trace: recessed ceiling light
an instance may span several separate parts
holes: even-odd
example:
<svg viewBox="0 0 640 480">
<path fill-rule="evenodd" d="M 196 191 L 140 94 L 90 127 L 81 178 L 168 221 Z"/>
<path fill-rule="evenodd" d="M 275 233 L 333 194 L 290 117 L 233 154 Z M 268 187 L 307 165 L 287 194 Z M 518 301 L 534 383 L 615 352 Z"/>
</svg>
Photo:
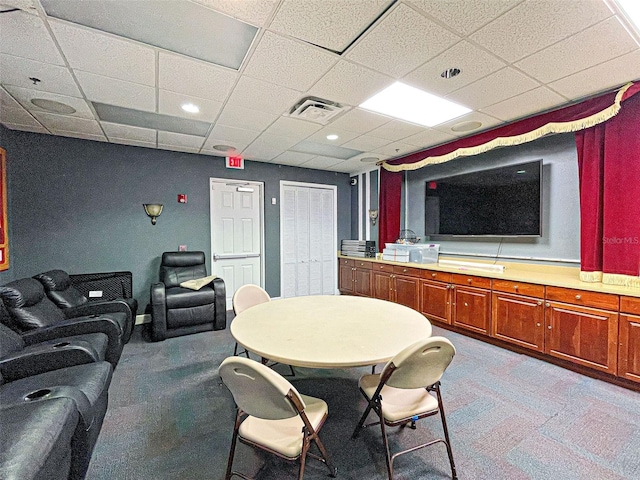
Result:
<svg viewBox="0 0 640 480">
<path fill-rule="evenodd" d="M 44 110 L 55 113 L 59 114 L 68 115 L 75 113 L 76 109 L 66 104 L 59 102 L 47 99 L 39 98 L 35 98 L 30 100 L 32 104 Z"/>
<path fill-rule="evenodd" d="M 228 145 L 216 145 L 212 147 L 215 150 L 225 152 L 234 151 L 236 150 L 235 147 Z"/>
<path fill-rule="evenodd" d="M 192 103 L 186 103 L 181 105 L 181 108 L 185 111 L 189 113 L 199 113 L 200 110 L 198 106 Z"/>
<path fill-rule="evenodd" d="M 461 70 L 457 68 L 449 68 L 441 73 L 440 75 L 442 78 L 449 79 L 454 77 L 460 74 Z"/>
<path fill-rule="evenodd" d="M 379 158 L 377 157 L 364 157 L 360 159 L 361 162 L 368 163 L 374 163 L 379 161 Z"/>
<path fill-rule="evenodd" d="M 400 82 L 396 82 L 360 105 L 364 109 L 387 115 L 410 122 L 429 127 L 437 125 L 470 112 L 471 109 L 449 101 L 411 86 L 406 85 Z"/>
<path fill-rule="evenodd" d="M 340 137 L 338 135 L 334 134 L 331 134 L 326 136 L 326 138 L 329 140 L 336 140 Z"/>
<path fill-rule="evenodd" d="M 474 130 L 481 127 L 482 123 L 478 121 L 468 121 L 464 122 L 461 122 L 456 124 L 451 127 L 451 131 L 458 132 L 465 132 L 469 131 Z"/>
</svg>

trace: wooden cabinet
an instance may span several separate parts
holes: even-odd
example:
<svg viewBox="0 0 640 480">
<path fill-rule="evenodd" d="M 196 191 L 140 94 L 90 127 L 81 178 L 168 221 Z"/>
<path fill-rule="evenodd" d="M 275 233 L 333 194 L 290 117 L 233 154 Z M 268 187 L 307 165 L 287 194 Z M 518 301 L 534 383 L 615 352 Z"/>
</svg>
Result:
<svg viewBox="0 0 640 480">
<path fill-rule="evenodd" d="M 451 313 L 452 325 L 470 330 L 487 335 L 490 333 L 491 315 L 491 280 L 487 278 L 452 274 L 452 309 Z"/>
<path fill-rule="evenodd" d="M 620 302 L 619 337 L 618 352 L 618 368 L 617 372 L 618 376 L 640 383 L 640 298 L 630 297 L 621 297 Z"/>
<path fill-rule="evenodd" d="M 493 280 L 491 336 L 520 346 L 540 352 L 544 351 L 545 324 L 544 292 L 544 286 L 500 280 Z"/>
<path fill-rule="evenodd" d="M 401 304 L 417 310 L 420 308 L 420 280 L 421 270 L 416 268 L 381 264 L 375 264 L 372 273 L 372 283 L 373 297 Z"/>
<path fill-rule="evenodd" d="M 431 321 L 450 324 L 451 322 L 451 303 L 452 293 L 451 274 L 443 272 L 424 271 L 421 283 L 421 295 L 420 312 Z"/>
<path fill-rule="evenodd" d="M 353 259 L 349 259 L 339 258 L 339 289 L 342 294 L 353 294 L 354 284 L 353 280 L 354 278 L 354 273 L 355 263 Z"/>
<path fill-rule="evenodd" d="M 339 289 L 341 293 L 364 296 L 371 296 L 372 290 L 372 262 L 350 259 L 340 259 L 339 266 Z"/>
</svg>

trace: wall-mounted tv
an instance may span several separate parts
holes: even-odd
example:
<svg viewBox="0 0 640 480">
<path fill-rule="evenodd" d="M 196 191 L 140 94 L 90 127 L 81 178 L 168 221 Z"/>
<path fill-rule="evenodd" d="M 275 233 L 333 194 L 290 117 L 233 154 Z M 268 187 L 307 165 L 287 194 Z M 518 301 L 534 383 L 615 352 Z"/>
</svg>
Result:
<svg viewBox="0 0 640 480">
<path fill-rule="evenodd" d="M 525 163 L 505 166 L 433 179 L 426 181 L 425 234 L 431 236 L 516 236 L 537 237 L 541 236 L 542 197 L 542 160 Z"/>
</svg>

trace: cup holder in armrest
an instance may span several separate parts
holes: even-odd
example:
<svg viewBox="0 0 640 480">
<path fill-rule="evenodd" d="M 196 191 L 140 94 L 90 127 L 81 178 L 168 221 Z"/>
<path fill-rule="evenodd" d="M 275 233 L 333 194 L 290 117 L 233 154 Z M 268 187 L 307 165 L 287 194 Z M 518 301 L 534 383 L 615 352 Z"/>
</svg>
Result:
<svg viewBox="0 0 640 480">
<path fill-rule="evenodd" d="M 70 345 L 72 343 L 68 342 L 60 342 L 53 345 L 53 348 L 62 348 Z"/>
<path fill-rule="evenodd" d="M 49 389 L 41 389 L 32 392 L 26 395 L 25 394 L 24 400 L 27 401 L 32 401 L 44 398 L 50 395 L 52 391 Z"/>
</svg>

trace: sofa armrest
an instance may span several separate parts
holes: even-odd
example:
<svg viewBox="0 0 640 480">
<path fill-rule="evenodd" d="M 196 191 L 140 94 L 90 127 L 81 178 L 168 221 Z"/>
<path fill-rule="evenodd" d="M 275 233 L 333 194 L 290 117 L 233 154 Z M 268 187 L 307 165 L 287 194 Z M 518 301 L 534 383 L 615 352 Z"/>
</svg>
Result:
<svg viewBox="0 0 640 480">
<path fill-rule="evenodd" d="M 126 313 L 128 321 L 132 321 L 132 313 L 128 304 L 122 300 L 106 300 L 104 301 L 93 301 L 80 305 L 63 309 L 65 316 L 68 318 L 115 313 Z"/>
<path fill-rule="evenodd" d="M 214 330 L 222 330 L 226 328 L 226 287 L 224 281 L 220 278 L 215 278 L 210 284 L 215 293 L 215 307 Z"/>
<path fill-rule="evenodd" d="M 166 323 L 166 300 L 165 285 L 162 281 L 151 285 L 150 289 L 151 311 L 152 320 L 151 323 L 151 340 L 156 341 L 164 340 L 166 337 L 167 324 Z"/>
</svg>

